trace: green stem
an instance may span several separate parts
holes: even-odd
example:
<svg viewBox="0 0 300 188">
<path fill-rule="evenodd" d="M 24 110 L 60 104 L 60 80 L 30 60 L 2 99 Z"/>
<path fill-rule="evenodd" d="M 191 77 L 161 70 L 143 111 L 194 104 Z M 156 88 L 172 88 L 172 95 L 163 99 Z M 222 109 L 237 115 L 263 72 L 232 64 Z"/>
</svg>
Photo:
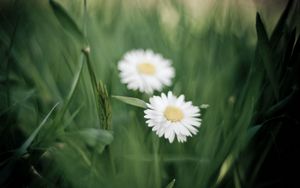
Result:
<svg viewBox="0 0 300 188">
<path fill-rule="evenodd" d="M 87 47 L 83 49 L 82 50 L 82 51 L 85 56 L 88 68 L 88 71 L 89 73 L 92 86 L 93 93 L 94 97 L 96 103 L 100 100 L 98 95 L 96 94 L 98 93 L 97 90 L 97 82 L 96 75 L 94 73 L 93 68 L 91 63 L 89 54 L 90 50 L 90 49 L 91 48 Z M 97 112 L 99 120 L 101 120 L 100 113 L 101 113 L 100 108 L 100 107 L 97 103 L 96 108 L 97 108 Z M 100 126 L 101 128 L 101 125 Z"/>
<path fill-rule="evenodd" d="M 153 144 L 154 160 L 154 169 L 155 175 L 154 173 L 155 179 L 154 177 L 155 181 L 155 186 L 153 187 L 161 187 L 161 180 L 160 167 L 159 150 L 159 139 L 156 137 L 152 137 L 153 139 Z"/>
</svg>

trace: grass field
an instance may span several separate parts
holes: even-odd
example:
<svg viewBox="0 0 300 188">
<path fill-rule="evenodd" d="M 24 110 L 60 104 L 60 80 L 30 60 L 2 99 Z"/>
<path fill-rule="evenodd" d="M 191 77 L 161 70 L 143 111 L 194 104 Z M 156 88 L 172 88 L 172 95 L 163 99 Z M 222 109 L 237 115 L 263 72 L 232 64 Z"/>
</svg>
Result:
<svg viewBox="0 0 300 188">
<path fill-rule="evenodd" d="M 277 182 L 274 178 L 269 182 L 260 181 L 258 177 L 262 165 L 273 143 L 270 135 L 276 136 L 280 131 L 280 126 L 288 124 L 299 128 L 299 120 L 293 108 L 297 107 L 299 80 L 299 27 L 299 2 L 290 0 L 276 17 L 263 18 L 264 12 L 257 13 L 256 7 L 252 4 L 237 6 L 240 1 L 235 0 L 197 4 L 187 4 L 174 0 L 150 2 L 146 1 L 57 1 L 16 0 L 1 2 L 0 29 L 0 152 L 0 187 L 180 187 L 265 187 Z M 209 108 L 201 110 L 202 124 L 197 135 L 188 138 L 186 143 L 169 143 L 165 138 L 160 138 L 148 127 L 144 117 L 144 109 L 125 103 L 111 96 L 133 97 L 148 102 L 151 95 L 157 95 L 171 91 L 178 96 L 182 94 L 196 106 L 209 103 Z M 150 94 L 129 90 L 120 80 L 118 64 L 125 53 L 135 49 L 150 49 L 166 58 L 171 60 L 175 71 L 175 77 L 172 81 L 172 85 Z M 197 12 L 197 5 L 202 12 Z"/>
</svg>

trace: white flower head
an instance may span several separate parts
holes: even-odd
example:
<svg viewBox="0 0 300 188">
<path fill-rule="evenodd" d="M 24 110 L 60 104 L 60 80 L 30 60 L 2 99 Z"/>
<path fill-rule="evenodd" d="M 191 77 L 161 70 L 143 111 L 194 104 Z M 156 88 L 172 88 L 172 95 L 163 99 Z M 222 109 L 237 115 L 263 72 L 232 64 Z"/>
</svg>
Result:
<svg viewBox="0 0 300 188">
<path fill-rule="evenodd" d="M 144 50 L 140 49 L 138 50 L 134 50 L 126 53 L 123 58 L 118 64 L 118 68 L 120 72 L 121 82 L 127 85 L 128 89 L 137 90 L 150 94 L 152 94 L 154 90 L 161 91 L 164 86 L 170 86 L 172 78 L 176 75 L 173 67 L 171 65 L 171 61 L 163 58 L 160 54 L 156 54 L 151 50 Z"/>
<path fill-rule="evenodd" d="M 176 135 L 178 142 L 185 142 L 188 136 L 191 136 L 197 134 L 198 130 L 197 128 L 201 125 L 200 113 L 200 109 L 197 107 L 192 105 L 192 102 L 185 102 L 183 94 L 178 97 L 178 98 L 169 91 L 167 95 L 163 93 L 159 96 L 154 96 L 149 99 L 148 109 L 145 110 L 145 116 L 144 116 L 147 120 L 146 122 L 151 129 L 160 137 L 164 136 L 171 144 L 174 140 Z"/>
</svg>

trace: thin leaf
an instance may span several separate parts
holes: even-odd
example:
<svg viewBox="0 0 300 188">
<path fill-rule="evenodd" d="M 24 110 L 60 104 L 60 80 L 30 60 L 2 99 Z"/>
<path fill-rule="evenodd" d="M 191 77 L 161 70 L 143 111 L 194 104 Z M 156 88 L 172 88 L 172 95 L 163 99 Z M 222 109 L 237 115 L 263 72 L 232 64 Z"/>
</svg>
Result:
<svg viewBox="0 0 300 188">
<path fill-rule="evenodd" d="M 288 66 L 290 62 L 291 56 L 292 58 L 294 46 L 296 42 L 296 28 L 294 28 L 290 34 L 289 34 L 287 43 L 284 57 L 283 63 Z"/>
<path fill-rule="evenodd" d="M 49 2 L 54 13 L 59 22 L 64 29 L 69 32 L 74 34 L 75 36 L 81 40 L 83 40 L 83 35 L 81 31 L 75 22 L 68 14 L 66 11 L 60 4 L 53 0 L 49 0 Z"/>
<path fill-rule="evenodd" d="M 266 118 L 267 117 L 273 116 L 271 115 L 273 114 L 284 108 L 293 98 L 296 94 L 297 94 L 298 90 L 297 88 L 294 88 L 292 92 L 285 98 L 276 104 L 270 107 L 270 108 L 265 114 Z"/>
<path fill-rule="evenodd" d="M 289 61 L 289 65 L 293 65 L 297 63 L 299 63 L 300 51 L 300 39 L 299 36 L 295 43 L 293 49 L 293 51 L 290 62 Z"/>
<path fill-rule="evenodd" d="M 293 0 L 289 0 L 284 11 L 281 16 L 270 38 L 270 40 L 272 47 L 276 46 L 281 38 L 283 33 L 286 26 L 286 24 L 291 8 L 292 8 Z"/>
<path fill-rule="evenodd" d="M 231 155 L 229 155 L 224 161 L 220 169 L 218 178 L 216 183 L 219 184 L 223 179 L 227 173 L 228 173 L 232 166 L 234 162 L 234 157 Z"/>
<path fill-rule="evenodd" d="M 257 13 L 256 16 L 256 29 L 257 33 L 258 41 L 259 42 L 265 46 L 269 45 L 268 44 L 268 40 L 269 41 L 267 33 L 264 25 L 261 18 L 259 13 Z"/>
<path fill-rule="evenodd" d="M 48 131 L 51 133 L 47 135 L 56 134 L 54 133 L 58 130 L 61 131 L 67 127 L 65 126 L 59 126 L 62 124 L 60 124 L 64 116 L 67 111 L 71 101 L 74 95 L 76 89 L 78 85 L 81 73 L 83 69 L 84 60 L 82 55 L 82 59 L 76 73 L 69 92 L 67 97 L 63 105 L 63 106 L 57 116 L 56 116 L 51 130 Z"/>
<path fill-rule="evenodd" d="M 175 184 L 175 181 L 177 180 L 173 179 L 166 187 L 167 188 L 173 188 Z"/>
<path fill-rule="evenodd" d="M 23 144 L 16 152 L 17 156 L 21 156 L 26 153 L 28 148 L 32 143 L 41 129 L 45 124 L 50 116 L 54 110 L 58 105 L 59 103 L 55 104 L 54 106 L 46 116 L 40 124 L 29 137 Z"/>
<path fill-rule="evenodd" d="M 68 127 L 73 121 L 80 111 L 82 109 L 83 105 L 79 106 L 77 110 L 72 114 L 71 114 L 70 118 L 67 119 L 66 122 L 63 127 L 64 127 L 64 129 Z"/>
<path fill-rule="evenodd" d="M 125 103 L 138 107 L 143 108 L 147 108 L 146 102 L 144 102 L 144 101 L 137 98 L 130 97 L 120 96 L 112 96 L 112 97 L 117 99 Z"/>
<path fill-rule="evenodd" d="M 248 140 L 251 140 L 262 127 L 262 124 L 258 124 L 260 125 L 256 125 L 252 127 L 250 127 L 247 133 Z"/>
<path fill-rule="evenodd" d="M 0 114 L 0 116 L 7 112 L 8 111 L 12 109 L 17 107 L 17 106 L 22 104 L 24 102 L 31 98 L 35 93 L 36 91 L 33 89 L 30 90 L 25 92 L 24 92 L 23 96 L 24 96 L 22 99 L 18 100 L 11 104 L 8 108 L 4 109 L 1 109 Z"/>
<path fill-rule="evenodd" d="M 268 78 L 272 87 L 274 94 L 277 100 L 279 99 L 279 91 L 278 86 L 275 75 L 274 68 L 275 66 L 273 61 L 272 60 L 271 51 L 268 36 L 266 30 L 262 21 L 260 17 L 259 13 L 257 13 L 256 18 L 256 26 L 258 41 L 258 51 L 261 58 L 263 62 L 267 75 Z"/>
<path fill-rule="evenodd" d="M 18 159 L 26 153 L 29 147 L 32 143 L 37 135 L 41 129 L 45 124 L 52 113 L 57 106 L 59 104 L 57 103 L 50 111 L 43 120 L 40 124 L 35 130 L 29 137 L 21 146 L 20 148 L 16 150 L 13 156 L 3 164 L 3 168 L 1 165 L 0 176 L 0 187 L 4 186 L 5 182 L 7 181 L 7 179 L 11 174 L 15 167 L 17 163 L 17 159 Z"/>
<path fill-rule="evenodd" d="M 70 91 L 67 97 L 63 107 L 61 113 L 59 113 L 61 117 L 60 117 L 61 119 L 64 115 L 69 106 L 70 103 L 74 95 L 76 89 L 78 85 L 81 73 L 83 69 L 84 60 L 83 62 L 83 59 L 80 63 L 80 64 L 76 73 L 70 89 Z"/>
</svg>

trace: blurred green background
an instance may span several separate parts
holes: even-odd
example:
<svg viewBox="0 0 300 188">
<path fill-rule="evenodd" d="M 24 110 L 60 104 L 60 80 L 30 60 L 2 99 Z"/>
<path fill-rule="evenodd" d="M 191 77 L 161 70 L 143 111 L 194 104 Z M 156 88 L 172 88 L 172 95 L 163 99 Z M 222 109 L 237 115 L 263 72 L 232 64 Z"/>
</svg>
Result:
<svg viewBox="0 0 300 188">
<path fill-rule="evenodd" d="M 261 167 L 272 145 L 270 134 L 276 136 L 285 122 L 299 127 L 297 117 L 293 109 L 298 91 L 299 55 L 299 43 L 297 27 L 299 23 L 299 3 L 295 1 L 271 1 L 267 2 L 234 0 L 218 1 L 182 1 L 170 0 L 162 1 L 130 0 L 122 1 L 70 0 L 58 1 L 18 0 L 10 1 L 0 2 L 0 60 L 0 122 L 0 186 L 7 187 L 165 187 L 175 179 L 174 187 L 262 187 L 278 183 L 276 179 L 265 181 L 258 178 Z M 139 98 L 147 101 L 149 96 L 129 90 L 120 81 L 117 68 L 117 63 L 127 51 L 140 48 L 152 50 L 171 60 L 176 71 L 176 76 L 171 87 L 163 89 L 165 93 L 170 90 L 178 95 L 183 94 L 196 105 L 209 104 L 210 108 L 202 111 L 203 122 L 198 134 L 183 144 L 177 143 L 170 144 L 167 140 L 158 138 L 145 123 L 143 109 L 127 105 L 112 98 L 112 94 Z M 90 51 L 85 50 L 89 45 Z"/>
</svg>

